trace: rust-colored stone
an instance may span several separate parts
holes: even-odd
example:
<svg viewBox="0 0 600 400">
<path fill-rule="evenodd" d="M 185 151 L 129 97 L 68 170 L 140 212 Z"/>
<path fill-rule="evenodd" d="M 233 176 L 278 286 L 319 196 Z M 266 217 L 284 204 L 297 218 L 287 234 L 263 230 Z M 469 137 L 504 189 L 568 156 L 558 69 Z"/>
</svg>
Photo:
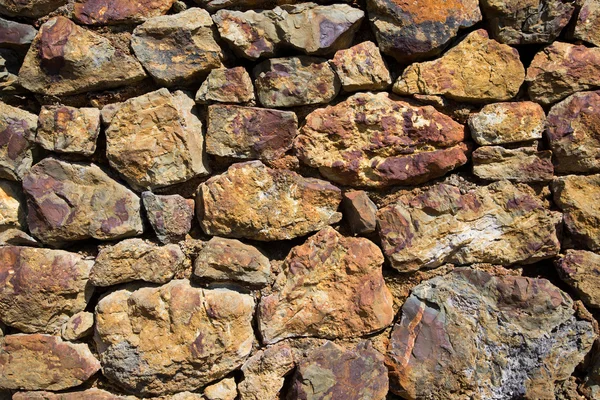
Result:
<svg viewBox="0 0 600 400">
<path fill-rule="evenodd" d="M 32 149 L 37 127 L 37 116 L 19 108 L 8 105 L 0 101 L 0 178 L 12 180 L 21 180 L 23 176 L 31 167 L 33 160 Z"/>
<path fill-rule="evenodd" d="M 347 49 L 339 50 L 331 61 L 332 65 L 340 79 L 343 89 L 347 92 L 377 90 L 387 89 L 392 83 L 389 71 L 376 44 L 368 41 L 359 44 Z"/>
<path fill-rule="evenodd" d="M 255 98 L 253 82 L 248 73 L 244 67 L 236 67 L 228 69 L 224 68 L 213 69 L 201 86 L 196 94 L 196 102 L 201 104 L 217 102 L 224 103 L 240 103 L 245 104 L 254 102 Z"/>
<path fill-rule="evenodd" d="M 95 108 L 77 108 L 65 106 L 43 106 L 40 112 L 38 123 L 39 123 L 38 129 L 35 137 L 35 141 L 47 150 L 63 153 L 76 153 L 90 156 L 96 151 L 96 141 L 100 131 L 100 111 Z"/>
<path fill-rule="evenodd" d="M 73 7 L 73 16 L 77 22 L 88 25 L 103 25 L 141 22 L 149 18 L 166 14 L 176 0 L 76 0 Z"/>
<path fill-rule="evenodd" d="M 509 180 L 515 182 L 547 182 L 553 180 L 554 170 L 552 162 L 552 151 L 539 151 L 535 148 L 523 148 L 509 149 L 499 146 L 485 146 L 477 149 L 472 153 L 473 171 L 474 175 L 482 179 L 489 180 Z"/>
</svg>

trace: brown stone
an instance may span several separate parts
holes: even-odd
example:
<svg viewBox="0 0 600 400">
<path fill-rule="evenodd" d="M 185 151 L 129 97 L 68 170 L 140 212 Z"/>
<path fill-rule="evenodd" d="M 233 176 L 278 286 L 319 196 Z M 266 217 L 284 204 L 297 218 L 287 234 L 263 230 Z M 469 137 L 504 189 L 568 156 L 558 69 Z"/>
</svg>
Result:
<svg viewBox="0 0 600 400">
<path fill-rule="evenodd" d="M 20 229 L 26 227 L 26 211 L 24 205 L 24 201 L 23 194 L 19 185 L 15 183 L 3 180 L 0 180 L 0 232 L 10 228 L 16 228 Z"/>
<path fill-rule="evenodd" d="M 117 395 L 101 389 L 92 388 L 86 390 L 71 392 L 54 393 L 52 392 L 40 391 L 18 392 L 13 395 L 13 400 L 83 400 L 81 399 L 90 400 L 137 400 L 137 398 L 130 396 L 125 396 Z"/>
<path fill-rule="evenodd" d="M 63 339 L 71 341 L 78 340 L 92 335 L 94 322 L 94 317 L 92 313 L 83 311 L 75 314 L 62 326 L 61 331 L 61 335 Z"/>
<path fill-rule="evenodd" d="M 344 91 L 349 92 L 359 91 L 382 90 L 387 89 L 392 83 L 389 71 L 385 62 L 382 57 L 376 44 L 372 42 L 368 41 L 354 46 L 348 49 L 340 50 L 336 53 L 331 63 L 341 82 Z"/>
<path fill-rule="evenodd" d="M 157 237 L 161 243 L 176 243 L 184 239 L 186 235 L 191 229 L 192 221 L 194 217 L 194 212 L 195 204 L 193 199 L 186 199 L 178 195 L 157 195 L 147 191 L 142 193 L 142 198 L 147 217 L 155 232 Z"/>
<path fill-rule="evenodd" d="M 499 146 L 485 146 L 477 149 L 472 153 L 473 171 L 474 175 L 482 179 L 489 180 L 507 180 L 517 182 L 525 182 L 529 183 L 538 182 L 547 182 L 553 180 L 554 170 L 552 162 L 552 152 L 547 150 L 545 151 L 539 151 L 535 148 L 523 148 L 509 149 Z"/>
<path fill-rule="evenodd" d="M 24 174 L 28 171 L 32 164 L 32 146 L 37 126 L 37 116 L 26 111 L 6 104 L 0 101 L 0 178 L 12 180 L 21 180 Z"/>
<path fill-rule="evenodd" d="M 366 234 L 374 232 L 376 228 L 376 219 L 377 207 L 370 199 L 366 192 L 353 190 L 344 192 L 343 197 L 342 204 L 344 212 L 344 216 L 348 222 L 353 233 L 356 234 Z"/>
<path fill-rule="evenodd" d="M 203 390 L 203 396 L 197 400 L 235 400 L 237 397 L 237 389 L 236 382 L 234 378 L 225 378 L 218 382 L 208 386 Z"/>
<path fill-rule="evenodd" d="M 59 7 L 67 3 L 67 0 L 29 0 L 25 1 L 11 0 L 0 0 L 0 14 L 12 17 L 18 17 L 37 18 L 50 13 Z"/>
<path fill-rule="evenodd" d="M 0 18 L 0 47 L 6 47 L 18 49 L 27 49 L 33 40 L 37 33 L 36 29 L 30 25 L 16 22 Z M 4 1 L 0 0 L 0 4 Z"/>
<path fill-rule="evenodd" d="M 40 112 L 37 133 L 35 137 L 35 141 L 47 150 L 62 153 L 76 153 L 91 156 L 96 150 L 96 141 L 100 131 L 100 111 L 95 108 L 76 108 L 65 106 L 43 106 Z"/>
<path fill-rule="evenodd" d="M 305 125 L 295 143 L 296 153 L 302 161 L 312 167 L 319 168 L 319 172 L 328 179 L 345 185 L 379 187 L 402 184 L 407 185 L 419 184 L 438 177 L 467 162 L 466 152 L 467 148 L 464 142 L 464 127 L 430 106 L 416 107 L 404 102 L 391 99 L 387 93 L 359 93 L 336 105 L 316 110 L 307 116 Z"/>
<path fill-rule="evenodd" d="M 213 69 L 201 86 L 196 94 L 196 102 L 202 104 L 215 102 L 226 103 L 240 103 L 244 104 L 253 102 L 255 100 L 254 87 L 250 76 L 244 67 L 236 67 L 228 69 L 224 68 Z"/>
<path fill-rule="evenodd" d="M 73 17 L 77 22 L 88 25 L 101 25 L 131 23 L 142 22 L 147 19 L 166 14 L 176 0 L 76 0 L 73 9 Z"/>
<path fill-rule="evenodd" d="M 284 384 L 285 376 L 295 367 L 293 351 L 287 344 L 277 344 L 258 351 L 244 363 L 241 369 L 243 375 L 243 379 L 238 385 L 238 389 L 240 400 L 257 400 L 274 399 L 279 398 L 280 392 Z"/>
<path fill-rule="evenodd" d="M 572 287 L 585 303 L 589 307 L 600 308 L 600 255 L 594 253 L 589 251 L 579 250 L 567 250 L 565 255 L 558 259 L 555 264 L 558 272 L 562 280 Z"/>
<path fill-rule="evenodd" d="M 576 39 L 583 40 L 596 46 L 600 46 L 600 4 L 594 0 L 580 0 L 581 7 L 578 13 L 573 36 Z"/>
</svg>

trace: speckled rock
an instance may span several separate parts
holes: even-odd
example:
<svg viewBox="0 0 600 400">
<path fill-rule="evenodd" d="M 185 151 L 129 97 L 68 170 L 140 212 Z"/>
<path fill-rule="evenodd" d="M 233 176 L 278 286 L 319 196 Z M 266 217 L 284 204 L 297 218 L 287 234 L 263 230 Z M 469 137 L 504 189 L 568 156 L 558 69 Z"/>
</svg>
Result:
<svg viewBox="0 0 600 400">
<path fill-rule="evenodd" d="M 319 168 L 320 173 L 328 179 L 345 185 L 379 187 L 402 184 L 415 185 L 440 176 L 457 167 L 466 163 L 466 146 L 463 142 L 465 133 L 464 127 L 430 106 L 416 107 L 402 101 L 392 100 L 387 93 L 359 93 L 336 105 L 316 110 L 307 116 L 305 125 L 295 143 L 296 153 L 302 161 L 312 167 Z"/>
<path fill-rule="evenodd" d="M 547 138 L 556 160 L 556 170 L 561 173 L 579 173 L 600 172 L 600 91 L 588 92 L 576 93 L 552 107 L 548 115 L 547 126 Z"/>
<path fill-rule="evenodd" d="M 305 235 L 339 221 L 342 215 L 336 211 L 341 201 L 341 190 L 325 181 L 312 178 L 304 178 L 293 171 L 270 169 L 259 161 L 252 161 L 233 165 L 223 174 L 212 177 L 200 185 L 196 199 L 197 215 L 204 232 L 211 235 L 267 241 L 289 239 Z"/>
<path fill-rule="evenodd" d="M 92 335 L 93 331 L 94 319 L 94 315 L 89 312 L 82 311 L 75 314 L 61 327 L 61 335 L 63 339 L 71 341 L 78 340 Z"/>
<path fill-rule="evenodd" d="M 459 29 L 469 27 L 480 21 L 482 17 L 477 0 L 451 0 L 442 2 L 432 1 L 426 1 L 414 2 L 402 0 L 368 0 L 367 5 L 370 21 L 381 49 L 384 53 L 396 58 L 400 62 L 407 63 L 439 54 L 453 37 L 457 35 Z"/>
<path fill-rule="evenodd" d="M 186 199 L 179 195 L 157 195 L 147 191 L 142 193 L 142 198 L 147 217 L 158 239 L 163 243 L 176 243 L 184 239 L 186 235 L 190 230 L 194 216 L 194 199 Z"/>
<path fill-rule="evenodd" d="M 30 232 L 44 243 L 56 245 L 71 241 L 90 239 L 111 240 L 138 235 L 144 231 L 140 211 L 140 199 L 131 191 L 111 178 L 95 164 L 69 163 L 51 158 L 46 158 L 34 166 L 23 179 L 23 188 L 27 198 L 28 212 L 27 219 Z"/>
<path fill-rule="evenodd" d="M 53 11 L 67 2 L 67 0 L 30 0 L 26 1 L 6 0 L 0 0 L 0 14 L 15 17 L 37 18 L 47 14 Z"/>
<path fill-rule="evenodd" d="M 355 348 L 346 350 L 330 341 L 311 352 L 308 356 L 300 362 L 294 376 L 291 391 L 291 398 L 313 400 L 330 398 L 333 399 L 364 399 L 381 400 L 386 399 L 389 383 L 383 355 L 373 348 L 369 342 L 365 341 L 358 344 Z"/>
<path fill-rule="evenodd" d="M 579 250 L 567 250 L 565 255 L 558 259 L 555 264 L 558 272 L 562 280 L 572 287 L 585 303 L 589 307 L 600 308 L 600 255 L 594 253 L 589 251 Z"/>
<path fill-rule="evenodd" d="M 471 33 L 457 45 L 448 51 L 440 58 L 433 61 L 412 64 L 404 70 L 402 77 L 397 80 L 393 88 L 394 92 L 403 95 L 419 94 L 424 95 L 441 95 L 454 100 L 478 103 L 511 100 L 517 93 L 525 78 L 525 71 L 517 50 L 508 46 L 489 39 L 487 32 L 481 29 Z"/>
<path fill-rule="evenodd" d="M 228 105 L 213 105 L 208 107 L 208 124 L 206 136 L 206 149 L 207 153 L 223 157 L 230 157 L 238 159 L 260 159 L 266 161 L 275 160 L 281 157 L 292 148 L 293 141 L 297 134 L 298 120 L 294 112 L 269 109 Z"/>
<path fill-rule="evenodd" d="M 235 400 L 238 394 L 237 389 L 236 382 L 234 378 L 225 378 L 214 384 L 207 386 L 203 391 L 203 396 L 200 400 Z"/>
<path fill-rule="evenodd" d="M 215 39 L 213 31 L 213 22 L 207 11 L 197 8 L 193 8 L 173 15 L 153 17 L 135 29 L 131 41 L 131 46 L 137 58 L 148 72 L 160 85 L 169 86 L 191 83 L 208 74 L 212 69 L 221 67 L 222 51 Z"/>
<path fill-rule="evenodd" d="M 137 400 L 137 398 L 133 396 L 127 396 L 117 395 L 101 389 L 93 388 L 80 391 L 55 393 L 52 392 L 40 391 L 18 392 L 13 395 L 13 400 L 79 400 L 83 399 L 88 400 Z"/>
<path fill-rule="evenodd" d="M 77 254 L 60 250 L 40 249 L 29 247 L 6 246 L 0 248 L 0 320 L 6 324 L 26 333 L 54 333 L 60 331 L 62 325 L 73 315 L 84 310 L 94 289 L 87 283 L 93 262 L 85 260 Z"/>
<path fill-rule="evenodd" d="M 351 229 L 354 234 L 366 234 L 374 232 L 376 228 L 376 219 L 377 207 L 370 199 L 366 192 L 362 191 L 353 190 L 344 192 L 342 203 L 344 215 Z"/>
<path fill-rule="evenodd" d="M 240 400 L 257 400 L 274 399 L 279 398 L 280 392 L 284 384 L 285 377 L 295 366 L 293 353 L 291 347 L 285 344 L 277 344 L 258 351 L 250 358 L 245 362 L 241 369 L 243 376 L 242 380 L 238 385 L 238 389 Z"/>
<path fill-rule="evenodd" d="M 281 273 L 277 276 L 273 289 L 273 293 L 262 298 L 258 312 L 259 329 L 265 343 L 274 343 L 286 338 L 304 336 L 326 338 L 330 339 L 356 337 L 376 332 L 385 328 L 393 321 L 392 296 L 385 284 L 382 274 L 383 257 L 378 247 L 367 239 L 344 237 L 329 226 L 312 236 L 302 245 L 293 248 L 284 261 Z"/>
<path fill-rule="evenodd" d="M 333 67 L 341 82 L 342 88 L 347 92 L 361 91 L 380 90 L 388 88 L 392 83 L 389 71 L 385 62 L 382 57 L 376 44 L 372 42 L 368 41 L 359 44 L 347 49 L 339 50 L 331 61 Z"/>
<path fill-rule="evenodd" d="M 462 191 L 457 185 L 439 184 L 425 192 L 381 209 L 378 213 L 378 222 L 383 251 L 389 259 L 393 267 L 402 272 L 406 272 L 437 267 L 445 263 L 463 264 L 486 263 L 505 265 L 518 263 L 526 264 L 557 255 L 561 247 L 556 235 L 556 226 L 561 220 L 561 214 L 544 208 L 542 201 L 523 187 L 518 187 L 506 181 L 501 181 L 490 185 Z"/>
<path fill-rule="evenodd" d="M 585 46 L 559 42 L 554 42 L 536 54 L 527 70 L 528 93 L 532 100 L 544 105 L 548 105 L 563 99 L 576 92 L 600 87 L 600 48 L 589 48 Z"/>
<path fill-rule="evenodd" d="M 230 69 L 220 68 L 211 70 L 208 76 L 201 86 L 196 94 L 196 102 L 202 104 L 217 102 L 224 103 L 249 103 L 255 101 L 254 87 L 250 76 L 244 67 L 235 67 Z"/>
<path fill-rule="evenodd" d="M 525 101 L 526 102 L 509 102 L 489 104 L 483 107 L 479 112 L 472 114 L 469 118 L 468 123 L 472 138 L 480 145 L 506 144 L 537 139 L 541 139 L 545 126 L 546 117 L 543 108 L 537 103 Z"/>
<path fill-rule="evenodd" d="M 100 111 L 95 108 L 76 108 L 65 106 L 43 106 L 40 112 L 38 123 L 38 129 L 35 138 L 36 143 L 40 144 L 44 149 L 61 153 L 74 153 L 86 155 L 92 155 L 96 149 L 96 141 L 100 132 Z"/>
<path fill-rule="evenodd" d="M 10 228 L 16 228 L 20 229 L 26 227 L 26 211 L 24 205 L 24 197 L 20 186 L 16 183 L 3 180 L 0 180 L 0 232 Z"/>
<path fill-rule="evenodd" d="M 251 296 L 224 289 L 207 290 L 193 287 L 185 280 L 175 280 L 157 288 L 142 288 L 134 291 L 122 290 L 111 293 L 99 301 L 96 310 L 96 339 L 104 374 L 107 378 L 129 391 L 144 395 L 168 394 L 186 390 L 194 390 L 224 376 L 240 366 L 251 351 L 254 336 L 251 324 L 254 310 L 254 302 Z"/>
<path fill-rule="evenodd" d="M 6 336 L 0 345 L 0 389 L 40 390 L 61 390 L 77 386 L 86 381 L 100 369 L 100 364 L 91 352 L 87 344 L 75 344 L 62 341 L 61 337 L 39 334 L 17 334 Z"/>
<path fill-rule="evenodd" d="M 139 1 L 131 0 L 76 0 L 73 7 L 73 16 L 76 21 L 82 24 L 93 25 L 100 25 L 130 23 L 141 22 L 149 18 L 159 16 L 167 13 L 172 6 L 175 0 L 143 0 Z"/>
<path fill-rule="evenodd" d="M 140 63 L 133 57 L 114 47 L 109 40 L 93 32 L 78 26 L 68 19 L 63 17 L 54 17 L 42 25 L 27 54 L 19 73 L 19 83 L 25 88 L 35 93 L 58 96 L 84 93 L 95 90 L 104 90 L 132 84 L 142 80 L 146 75 Z"/>
<path fill-rule="evenodd" d="M 580 39 L 600 47 L 600 4 L 595 0 L 580 0 L 581 7 L 577 16 L 573 36 L 576 39 Z"/>
<path fill-rule="evenodd" d="M 513 45 L 524 44 L 535 44 L 550 43 L 558 37 L 562 30 L 570 20 L 575 8 L 575 1 L 571 0 L 564 1 L 560 0 L 532 0 L 528 1 L 508 0 L 482 0 L 481 7 L 485 17 L 489 22 L 492 36 L 500 42 Z"/>
<path fill-rule="evenodd" d="M 0 18 L 0 47 L 6 47 L 18 49 L 27 49 L 37 33 L 37 31 L 33 26 Z M 0 4 L 5 1 L 0 0 Z"/>
<path fill-rule="evenodd" d="M 591 250 L 596 251 L 600 250 L 600 202 L 597 201 L 600 197 L 600 175 L 581 176 L 569 175 L 567 176 L 559 177 L 554 180 L 552 187 L 554 202 L 564 212 L 564 224 L 571 237 L 574 241 Z"/>
<path fill-rule="evenodd" d="M 37 116 L 19 108 L 8 105 L 0 101 L 0 178 L 12 180 L 21 180 L 24 173 L 28 171 L 32 164 L 32 146 L 37 126 Z"/>
<path fill-rule="evenodd" d="M 339 79 L 327 60 L 322 58 L 303 56 L 295 57 L 270 59 L 258 64 L 253 70 L 258 99 L 264 107 L 289 107 L 331 102 L 337 95 L 341 87 Z"/>
<path fill-rule="evenodd" d="M 162 187 L 184 182 L 194 177 L 206 175 L 209 173 L 203 154 L 203 146 L 202 123 L 194 113 L 195 102 L 188 95 L 180 91 L 170 93 L 165 87 L 161 89 L 127 100 L 117 111 L 106 130 L 107 148 L 107 156 L 111 167 L 118 171 L 133 188 L 140 191 Z"/>
<path fill-rule="evenodd" d="M 552 159 L 552 152 L 547 150 L 543 151 L 539 151 L 535 148 L 523 148 L 507 149 L 501 146 L 485 146 L 477 149 L 472 153 L 473 171 L 474 175 L 482 179 L 489 180 L 508 180 L 516 182 L 524 182 L 528 183 L 539 182 L 547 182 L 553 180 L 554 170 Z"/>
<path fill-rule="evenodd" d="M 387 363 L 390 373 L 390 390 L 405 398 L 520 398 L 543 399 L 554 398 L 554 383 L 568 378 L 590 349 L 596 336 L 590 322 L 576 318 L 572 300 L 566 294 L 546 280 L 514 276 L 494 276 L 482 271 L 460 268 L 449 274 L 426 281 L 415 287 L 403 307 L 401 320 L 394 326 L 390 341 Z"/>
</svg>

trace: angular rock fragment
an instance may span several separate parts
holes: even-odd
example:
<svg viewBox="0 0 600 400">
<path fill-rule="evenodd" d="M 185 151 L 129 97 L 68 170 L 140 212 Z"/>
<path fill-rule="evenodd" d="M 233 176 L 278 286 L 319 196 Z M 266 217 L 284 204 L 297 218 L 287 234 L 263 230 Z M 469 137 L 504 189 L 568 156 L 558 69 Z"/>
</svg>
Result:
<svg viewBox="0 0 600 400">
<path fill-rule="evenodd" d="M 73 17 L 77 22 L 88 25 L 104 25 L 130 23 L 142 22 L 147 19 L 166 14 L 172 6 L 175 0 L 146 0 L 142 1 L 128 0 L 76 0 L 73 7 Z"/>
<path fill-rule="evenodd" d="M 269 109 L 228 105 L 213 105 L 208 107 L 208 126 L 206 136 L 206 149 L 207 153 L 223 157 L 230 157 L 240 159 L 260 159 L 266 161 L 275 160 L 281 157 L 292 148 L 293 141 L 297 134 L 298 119 L 294 112 Z"/>
<path fill-rule="evenodd" d="M 208 386 L 203 390 L 203 397 L 199 397 L 199 400 L 235 400 L 237 397 L 237 388 L 236 383 L 234 378 L 225 378 L 218 382 Z"/>
<path fill-rule="evenodd" d="M 595 0 L 583 0 L 578 3 L 581 3 L 581 7 L 577 16 L 573 36 L 575 39 L 579 39 L 590 43 L 600 47 L 600 4 Z"/>
<path fill-rule="evenodd" d="M 84 310 L 94 289 L 87 283 L 93 262 L 84 260 L 80 255 L 60 250 L 40 249 L 29 247 L 6 246 L 0 248 L 0 320 L 6 324 L 27 333 L 54 333 L 59 331 L 64 323 L 73 315 Z"/>
<path fill-rule="evenodd" d="M 264 342 L 270 344 L 291 337 L 318 337 L 331 339 L 357 337 L 378 331 L 388 326 L 393 320 L 392 297 L 383 279 L 382 270 L 383 257 L 378 247 L 367 239 L 343 237 L 331 227 L 327 227 L 312 236 L 302 245 L 293 248 L 284 261 L 281 272 L 276 279 L 273 289 L 273 293 L 262 298 L 259 306 L 258 317 L 259 328 Z"/>
<path fill-rule="evenodd" d="M 93 32 L 78 26 L 68 19 L 60 16 L 51 19 L 42 25 L 27 54 L 19 73 L 19 82 L 25 88 L 35 93 L 60 96 L 89 92 L 95 90 L 104 90 L 132 84 L 140 81 L 146 77 L 144 70 L 135 58 L 112 45 L 109 40 Z"/>
<path fill-rule="evenodd" d="M 33 26 L 12 21 L 0 18 L 0 47 L 6 47 L 18 49 L 27 49 L 33 40 L 37 33 L 37 31 Z M 0 0 L 0 4 L 4 1 Z"/>
<path fill-rule="evenodd" d="M 600 48 L 589 48 L 585 46 L 559 42 L 554 42 L 536 54 L 527 70 L 528 93 L 531 99 L 543 105 L 548 105 L 563 99 L 576 92 L 595 88 L 600 86 Z"/>
<path fill-rule="evenodd" d="M 208 174 L 208 168 L 203 157 L 203 145 L 202 124 L 193 111 L 195 103 L 188 95 L 180 91 L 170 93 L 165 87 L 161 89 L 127 100 L 116 112 L 106 130 L 107 148 L 107 156 L 111 166 L 122 175 L 133 188 L 140 191 L 163 187 L 186 181 L 194 177 Z"/>
<path fill-rule="evenodd" d="M 40 245 L 36 240 L 21 230 L 14 228 L 0 228 L 0 246 L 11 245 L 20 246 L 24 246 L 39 247 Z"/>
<path fill-rule="evenodd" d="M 94 388 L 93 388 L 80 391 L 56 393 L 43 391 L 38 391 L 18 392 L 13 395 L 13 400 L 79 400 L 83 399 L 88 400 L 137 400 L 137 398 L 130 396 L 123 396 L 114 394 L 105 390 Z"/>
<path fill-rule="evenodd" d="M 65 106 L 43 106 L 40 112 L 38 123 L 38 129 L 34 140 L 46 150 L 62 153 L 76 153 L 91 156 L 96 150 L 96 141 L 100 131 L 100 111 L 95 108 L 76 108 Z"/>
<path fill-rule="evenodd" d="M 61 331 L 61 335 L 63 339 L 71 341 L 78 340 L 91 335 L 93 332 L 94 317 L 92 313 L 83 311 L 74 315 L 62 326 Z"/>
<path fill-rule="evenodd" d="M 589 251 L 579 250 L 567 250 L 565 255 L 556 261 L 556 268 L 562 280 L 572 287 L 582 299 L 588 307 L 600 308 L 600 255 L 594 253 Z"/>
<path fill-rule="evenodd" d="M 140 211 L 140 199 L 131 191 L 111 178 L 95 164 L 69 163 L 51 158 L 46 158 L 34 166 L 23 178 L 23 188 L 27 198 L 28 212 L 27 219 L 30 232 L 44 243 L 58 245 L 66 242 L 89 239 L 112 240 L 139 235 L 144 231 Z"/>
<path fill-rule="evenodd" d="M 158 238 L 161 243 L 176 243 L 184 239 L 186 234 L 190 231 L 193 217 L 194 217 L 194 199 L 186 199 L 178 195 L 157 195 L 147 191 L 142 193 L 142 198 L 147 217 Z"/>
<path fill-rule="evenodd" d="M 469 118 L 468 123 L 472 137 L 478 144 L 483 146 L 487 145 L 502 144 L 541 139 L 545 126 L 545 114 L 543 108 L 537 103 L 525 101 L 526 102 L 508 102 L 489 104 L 485 106 L 477 113 L 472 114 Z"/>
<path fill-rule="evenodd" d="M 306 56 L 269 59 L 257 65 L 254 70 L 256 90 L 259 101 L 264 107 L 288 107 L 327 103 L 336 97 L 340 89 L 340 83 L 336 74 L 326 59 Z"/>
<path fill-rule="evenodd" d="M 401 320 L 394 326 L 388 350 L 387 364 L 390 371 L 390 391 L 406 398 L 471 398 L 475 393 L 482 398 L 554 398 L 554 382 L 567 379 L 589 351 L 596 336 L 591 322 L 577 319 L 572 300 L 563 292 L 546 280 L 514 276 L 494 276 L 482 271 L 460 268 L 447 275 L 434 278 L 415 287 L 403 307 Z"/>
<path fill-rule="evenodd" d="M 11 0 L 0 0 L 0 14 L 15 17 L 37 18 L 46 15 L 68 2 L 66 0 L 29 0 L 25 1 Z"/>
<path fill-rule="evenodd" d="M 254 101 L 255 97 L 253 83 L 248 73 L 244 67 L 237 67 L 228 69 L 224 68 L 213 69 L 202 84 L 197 93 L 195 99 L 197 103 L 203 104 L 215 102 L 228 103 L 249 103 Z"/>
<path fill-rule="evenodd" d="M 341 82 L 342 88 L 347 92 L 361 91 L 380 90 L 388 88 L 392 83 L 389 71 L 382 57 L 376 44 L 372 42 L 363 42 L 348 49 L 340 50 L 336 53 L 331 63 Z"/>
<path fill-rule="evenodd" d="M 254 338 L 252 323 L 254 302 L 251 296 L 224 289 L 207 290 L 193 287 L 185 280 L 175 280 L 157 288 L 142 288 L 134 291 L 122 290 L 111 293 L 99 301 L 96 311 L 96 340 L 105 377 L 129 391 L 142 395 L 161 395 L 196 389 L 222 377 L 240 366 L 251 351 Z"/>
<path fill-rule="evenodd" d="M 267 241 L 289 239 L 305 235 L 339 221 L 342 215 L 336 211 L 341 201 L 341 190 L 325 181 L 312 178 L 305 178 L 291 171 L 270 169 L 259 161 L 252 161 L 233 165 L 223 174 L 212 177 L 200 185 L 196 199 L 197 215 L 204 232 L 211 235 Z"/>
<path fill-rule="evenodd" d="M 348 191 L 343 194 L 342 207 L 343 205 L 344 215 L 348 222 L 353 233 L 356 234 L 366 234 L 374 232 L 376 228 L 376 219 L 377 207 L 370 199 L 365 191 Z"/>
<path fill-rule="evenodd" d="M 539 151 L 534 148 L 523 148 L 509 149 L 499 146 L 485 146 L 477 149 L 472 153 L 473 171 L 474 175 L 482 179 L 489 180 L 507 180 L 517 182 L 527 182 L 527 183 L 552 181 L 555 170 L 552 163 L 552 151 Z"/>
<path fill-rule="evenodd" d="M 452 0 L 441 3 L 434 1 L 426 1 L 416 2 L 392 0 L 367 0 L 367 7 L 371 24 L 374 30 L 379 46 L 384 53 L 395 58 L 400 62 L 407 63 L 439 54 L 451 39 L 457 35 L 459 29 L 470 27 L 483 19 L 477 0 Z"/>
<path fill-rule="evenodd" d="M 100 364 L 91 352 L 87 344 L 75 344 L 62 341 L 61 337 L 39 334 L 17 334 L 6 336 L 0 345 L 0 388 L 5 389 L 36 390 L 61 390 L 77 386 L 86 381 L 100 369 Z"/>
<path fill-rule="evenodd" d="M 6 104 L 0 101 L 0 178 L 12 180 L 20 180 L 32 165 L 32 147 L 37 127 L 37 116 L 26 111 Z"/>
<path fill-rule="evenodd" d="M 464 127 L 430 106 L 414 107 L 405 102 L 392 100 L 387 93 L 359 93 L 336 105 L 316 110 L 307 116 L 305 125 L 295 143 L 296 153 L 302 161 L 312 167 L 318 168 L 321 174 L 332 181 L 352 186 L 382 187 L 401 184 L 414 185 L 442 176 L 449 171 L 467 162 L 466 152 L 467 148 L 464 142 Z"/>
<path fill-rule="evenodd" d="M 250 358 L 245 362 L 241 369 L 243 374 L 243 379 L 238 385 L 238 389 L 240 400 L 255 400 L 274 399 L 279 398 L 280 392 L 284 384 L 285 375 L 289 373 L 295 366 L 292 350 L 288 345 L 277 344 L 258 351 Z"/>
<path fill-rule="evenodd" d="M 8 181 L 0 180 L 0 232 L 10 228 L 23 228 L 26 226 L 25 213 L 23 194 L 19 185 Z"/>
<path fill-rule="evenodd" d="M 436 185 L 424 193 L 386 207 L 378 211 L 378 222 L 383 251 L 389 259 L 393 267 L 402 272 L 407 272 L 436 267 L 446 263 L 462 264 L 483 263 L 506 265 L 518 263 L 526 264 L 557 255 L 561 247 L 556 234 L 556 225 L 561 221 L 561 214 L 545 209 L 541 200 L 525 190 L 506 181 L 462 191 L 459 187 L 447 184 Z"/>
<path fill-rule="evenodd" d="M 215 39 L 212 28 L 214 23 L 207 11 L 197 8 L 192 8 L 173 15 L 153 17 L 135 29 L 131 41 L 131 46 L 137 58 L 158 84 L 166 86 L 191 83 L 206 75 L 213 69 L 221 66 L 222 51 Z"/>
<path fill-rule="evenodd" d="M 412 64 L 404 70 L 402 77 L 395 83 L 393 88 L 394 92 L 403 95 L 441 95 L 454 100 L 477 103 L 509 100 L 516 96 L 525 78 L 525 71 L 517 50 L 508 46 L 489 39 L 487 32 L 481 29 L 471 33 L 457 45 L 448 51 L 440 58 L 433 61 Z"/>
</svg>

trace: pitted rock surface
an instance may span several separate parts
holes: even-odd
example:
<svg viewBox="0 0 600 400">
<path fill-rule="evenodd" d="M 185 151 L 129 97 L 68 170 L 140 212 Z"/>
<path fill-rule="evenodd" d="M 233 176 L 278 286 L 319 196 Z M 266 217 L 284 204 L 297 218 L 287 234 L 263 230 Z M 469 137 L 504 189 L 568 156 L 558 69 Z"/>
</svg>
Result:
<svg viewBox="0 0 600 400">
<path fill-rule="evenodd" d="M 556 264 L 556 268 L 562 280 L 574 289 L 588 306 L 596 308 L 600 308 L 600 255 L 593 252 L 582 250 L 567 250 L 565 255 L 557 260 Z"/>
<path fill-rule="evenodd" d="M 77 108 L 66 106 L 43 106 L 40 112 L 38 123 L 39 124 L 35 138 L 35 142 L 42 146 L 44 149 L 60 153 L 75 153 L 89 156 L 95 153 L 97 139 L 100 133 L 100 111 L 95 108 Z"/>
<path fill-rule="evenodd" d="M 143 204 L 146 211 L 146 215 L 159 240 L 163 243 L 176 243 L 184 239 L 187 233 L 190 231 L 194 214 L 195 203 L 193 199 L 186 199 L 179 195 L 157 195 L 147 191 L 142 193 Z"/>
<path fill-rule="evenodd" d="M 243 67 L 236 67 L 232 68 L 222 68 L 212 69 L 206 79 L 199 88 L 195 98 L 196 102 L 201 104 L 217 102 L 224 103 L 249 103 L 255 101 L 254 87 L 253 82 L 247 70 Z"/>
<path fill-rule="evenodd" d="M 477 149 L 472 153 L 473 170 L 473 174 L 482 179 L 489 180 L 507 180 L 515 182 L 524 182 L 528 183 L 539 182 L 547 182 L 552 181 L 554 172 L 552 160 L 552 152 L 548 150 L 544 151 L 538 151 L 534 148 L 527 148 L 527 147 L 512 149 L 508 149 L 501 146 L 485 146 Z"/>
<path fill-rule="evenodd" d="M 377 90 L 382 90 L 388 88 L 392 83 L 389 71 L 376 44 L 372 42 L 368 41 L 356 45 L 350 48 L 337 51 L 334 57 L 330 62 L 339 78 L 343 88 L 347 92 Z"/>
<path fill-rule="evenodd" d="M 142 22 L 147 19 L 166 14 L 176 0 L 76 0 L 73 7 L 73 17 L 77 22 L 88 25 L 104 25 Z"/>
<path fill-rule="evenodd" d="M 20 181 L 23 176 L 31 167 L 33 159 L 32 148 L 38 123 L 37 116 L 19 108 L 11 106 L 0 101 L 0 178 Z"/>
<path fill-rule="evenodd" d="M 600 46 L 600 4 L 594 0 L 584 0 L 580 1 L 581 7 L 578 13 L 573 36 L 577 39 L 583 40 L 596 46 Z"/>
</svg>

